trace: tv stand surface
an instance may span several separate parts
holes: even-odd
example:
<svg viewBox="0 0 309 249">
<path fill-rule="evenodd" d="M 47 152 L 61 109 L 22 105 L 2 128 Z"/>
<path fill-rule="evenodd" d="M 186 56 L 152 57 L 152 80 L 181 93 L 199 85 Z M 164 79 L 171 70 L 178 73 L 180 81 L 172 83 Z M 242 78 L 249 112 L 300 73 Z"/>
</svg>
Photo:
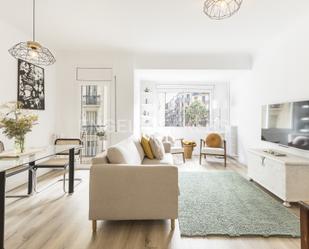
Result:
<svg viewBox="0 0 309 249">
<path fill-rule="evenodd" d="M 266 149 L 268 150 L 263 150 L 263 152 L 270 154 L 274 156 L 279 157 L 287 156 L 287 154 L 274 150 L 270 149 Z"/>
<path fill-rule="evenodd" d="M 291 202 L 297 202 L 303 200 L 309 200 L 309 159 L 295 155 L 282 153 L 279 151 L 275 151 L 281 154 L 285 154 L 285 156 L 277 156 L 262 149 L 250 149 L 248 155 L 248 177 L 256 182 L 283 200 L 283 205 L 289 207 Z"/>
</svg>

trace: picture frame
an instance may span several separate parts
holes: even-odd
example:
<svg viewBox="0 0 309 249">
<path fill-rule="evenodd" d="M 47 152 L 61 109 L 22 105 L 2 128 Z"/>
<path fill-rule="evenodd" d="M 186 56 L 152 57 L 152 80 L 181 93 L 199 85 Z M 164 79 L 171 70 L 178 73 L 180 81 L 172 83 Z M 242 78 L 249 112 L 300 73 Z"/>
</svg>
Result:
<svg viewBox="0 0 309 249">
<path fill-rule="evenodd" d="M 17 101 L 20 102 L 23 109 L 38 110 L 45 110 L 45 77 L 44 68 L 38 66 L 23 60 L 19 59 L 18 62 L 18 73 L 17 96 Z"/>
</svg>

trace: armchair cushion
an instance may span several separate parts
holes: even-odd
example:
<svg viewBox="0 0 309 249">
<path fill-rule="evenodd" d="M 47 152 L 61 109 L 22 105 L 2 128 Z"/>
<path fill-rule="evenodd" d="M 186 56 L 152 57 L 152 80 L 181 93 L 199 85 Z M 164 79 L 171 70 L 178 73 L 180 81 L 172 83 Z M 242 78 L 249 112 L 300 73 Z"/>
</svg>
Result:
<svg viewBox="0 0 309 249">
<path fill-rule="evenodd" d="M 165 148 L 165 153 L 171 153 L 171 143 L 169 142 L 163 142 L 164 150 Z"/>
<path fill-rule="evenodd" d="M 215 155 L 224 155 L 225 153 L 224 148 L 219 148 L 207 147 L 203 147 L 201 151 L 201 153 L 212 155 L 212 154 Z"/>
<path fill-rule="evenodd" d="M 174 153 L 183 153 L 184 152 L 184 148 L 182 147 L 172 147 L 171 150 L 172 155 Z"/>
<path fill-rule="evenodd" d="M 217 133 L 212 133 L 208 134 L 205 141 L 207 146 L 210 147 L 217 148 L 222 147 L 222 140 L 221 136 Z"/>
</svg>

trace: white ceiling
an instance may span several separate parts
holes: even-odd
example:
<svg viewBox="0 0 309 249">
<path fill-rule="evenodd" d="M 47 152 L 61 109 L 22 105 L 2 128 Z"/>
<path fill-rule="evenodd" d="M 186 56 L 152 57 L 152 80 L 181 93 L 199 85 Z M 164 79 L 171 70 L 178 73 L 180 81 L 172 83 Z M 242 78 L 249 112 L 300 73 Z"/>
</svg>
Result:
<svg viewBox="0 0 309 249">
<path fill-rule="evenodd" d="M 239 12 L 231 18 L 223 21 L 215 21 L 210 19 L 202 12 L 203 0 L 76 0 L 37 0 L 37 38 L 44 45 L 63 50 L 72 49 L 91 50 L 120 49 L 139 52 L 197 53 L 223 53 L 227 52 L 240 53 L 254 53 L 260 46 L 277 33 L 282 31 L 287 25 L 297 18 L 308 13 L 309 0 L 243 0 L 243 4 Z M 16 26 L 29 34 L 29 40 L 31 37 L 31 12 L 32 0 L 1 0 L 0 18 Z"/>
</svg>

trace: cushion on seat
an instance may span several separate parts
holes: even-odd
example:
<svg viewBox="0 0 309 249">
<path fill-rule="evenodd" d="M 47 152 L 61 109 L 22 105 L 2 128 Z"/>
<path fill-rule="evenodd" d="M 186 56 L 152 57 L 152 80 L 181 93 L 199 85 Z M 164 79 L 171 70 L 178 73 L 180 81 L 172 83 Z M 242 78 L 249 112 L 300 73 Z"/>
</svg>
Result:
<svg viewBox="0 0 309 249">
<path fill-rule="evenodd" d="M 141 164 L 141 157 L 135 144 L 132 138 L 129 138 L 113 146 L 109 147 L 107 151 L 107 155 L 108 161 L 112 164 L 129 164 L 136 165 Z"/>
<path fill-rule="evenodd" d="M 208 154 L 219 155 L 224 155 L 224 149 L 222 148 L 215 148 L 209 147 L 206 147 L 202 148 L 202 153 Z"/>
<path fill-rule="evenodd" d="M 92 160 L 92 164 L 108 164 L 109 162 L 107 156 L 107 152 L 105 151 L 103 152 L 102 152 L 98 154 L 93 158 L 92 158 L 91 162 Z"/>
<path fill-rule="evenodd" d="M 222 140 L 221 136 L 217 133 L 210 133 L 206 138 L 205 142 L 208 147 L 218 148 L 222 146 Z"/>
<path fill-rule="evenodd" d="M 65 166 L 69 164 L 69 160 L 66 158 L 60 158 L 54 157 L 56 158 L 51 158 L 47 160 L 37 164 L 35 165 L 39 166 Z"/>
<path fill-rule="evenodd" d="M 143 165 L 173 165 L 173 158 L 172 154 L 168 153 L 166 153 L 163 158 L 162 160 L 156 159 L 150 159 L 146 157 L 144 159 L 142 162 Z"/>
<path fill-rule="evenodd" d="M 154 159 L 154 157 L 151 147 L 150 142 L 150 138 L 146 137 L 148 136 L 143 135 L 141 139 L 141 144 L 143 148 L 144 152 L 147 158 L 148 157 L 150 159 Z"/>
<path fill-rule="evenodd" d="M 134 143 L 137 149 L 140 156 L 140 160 L 142 161 L 144 159 L 145 155 L 143 148 L 141 144 L 141 142 L 139 138 L 134 136 L 132 136 L 132 140 Z"/>
<path fill-rule="evenodd" d="M 152 151 L 155 158 L 161 160 L 164 158 L 165 150 L 164 146 L 161 140 L 158 138 L 154 136 L 151 136 L 149 142 L 150 142 L 151 150 Z"/>
<path fill-rule="evenodd" d="M 170 142 L 172 146 L 174 145 L 176 141 L 175 140 L 172 136 L 164 136 L 162 140 L 164 142 Z"/>
<path fill-rule="evenodd" d="M 183 153 L 184 152 L 184 148 L 182 147 L 172 147 L 171 150 L 172 155 L 174 153 Z"/>
</svg>

